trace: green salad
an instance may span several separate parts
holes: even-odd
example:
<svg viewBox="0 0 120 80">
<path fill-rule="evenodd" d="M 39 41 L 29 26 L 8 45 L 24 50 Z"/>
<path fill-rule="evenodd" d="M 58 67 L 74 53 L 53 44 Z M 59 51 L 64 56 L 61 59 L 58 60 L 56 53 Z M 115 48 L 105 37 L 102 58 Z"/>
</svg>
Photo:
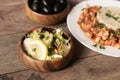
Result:
<svg viewBox="0 0 120 80">
<path fill-rule="evenodd" d="M 71 46 L 70 42 L 71 38 L 68 38 L 66 37 L 61 29 L 54 29 L 40 28 L 37 28 L 33 29 L 30 33 L 29 32 L 26 36 L 24 41 L 23 42 L 26 52 L 27 50 L 28 55 L 29 55 L 35 59 L 40 60 L 49 60 L 58 58 L 62 58 L 69 50 L 71 47 Z"/>
</svg>

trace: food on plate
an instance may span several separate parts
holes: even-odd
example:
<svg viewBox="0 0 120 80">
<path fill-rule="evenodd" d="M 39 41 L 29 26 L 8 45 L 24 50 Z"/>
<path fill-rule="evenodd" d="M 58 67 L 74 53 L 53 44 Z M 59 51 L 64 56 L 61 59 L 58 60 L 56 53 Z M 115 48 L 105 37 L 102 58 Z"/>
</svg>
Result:
<svg viewBox="0 0 120 80">
<path fill-rule="evenodd" d="M 29 5 L 32 10 L 38 13 L 47 14 L 53 14 L 58 13 L 64 10 L 67 6 L 67 0 L 51 0 L 53 1 L 49 0 L 28 0 Z"/>
<path fill-rule="evenodd" d="M 70 43 L 71 39 L 70 37 L 68 38 L 66 37 L 61 29 L 58 29 L 50 30 L 46 28 L 36 28 L 34 29 L 30 32 L 27 34 L 26 35 L 25 39 L 23 41 L 23 45 L 28 55 L 34 59 L 39 60 L 53 60 L 58 58 L 62 58 L 69 52 L 71 48 L 71 44 Z"/>
<path fill-rule="evenodd" d="M 97 19 L 99 23 L 102 23 L 106 25 L 108 29 L 110 29 L 115 30 L 120 29 L 120 11 L 119 10 L 120 8 L 116 7 L 104 7 L 102 8 L 101 8 L 97 14 Z"/>
<path fill-rule="evenodd" d="M 80 15 L 78 22 L 78 23 L 80 26 L 80 27 L 84 33 L 85 35 L 86 36 L 92 40 L 95 44 L 106 46 L 112 46 L 117 48 L 120 49 L 120 12 L 119 10 L 120 8 L 111 6 L 105 6 L 107 7 L 99 6 L 89 6 L 83 9 L 81 14 Z"/>
</svg>

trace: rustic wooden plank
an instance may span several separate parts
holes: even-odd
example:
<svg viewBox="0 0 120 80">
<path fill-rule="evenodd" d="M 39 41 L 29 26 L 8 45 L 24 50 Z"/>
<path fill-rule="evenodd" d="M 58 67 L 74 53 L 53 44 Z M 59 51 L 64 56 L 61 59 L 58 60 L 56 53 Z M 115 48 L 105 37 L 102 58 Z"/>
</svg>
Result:
<svg viewBox="0 0 120 80">
<path fill-rule="evenodd" d="M 120 72 L 120 68 L 117 66 L 120 66 L 119 60 L 118 58 L 114 58 L 101 55 L 100 56 L 96 56 L 93 55 L 98 55 L 98 53 L 94 52 L 80 44 L 80 43 L 73 38 L 75 45 L 74 56 L 74 60 L 68 67 L 63 70 L 55 72 L 43 73 L 38 72 L 30 70 L 27 70 L 28 68 L 23 65 L 20 61 L 17 54 L 17 49 L 16 51 L 17 44 L 20 39 L 20 38 L 25 32 L 29 30 L 35 26 L 40 25 L 36 23 L 29 20 L 25 14 L 24 8 L 24 4 L 18 4 L 17 2 L 13 4 L 11 4 L 12 1 L 6 0 L 2 2 L 4 3 L 5 1 L 9 3 L 8 7 L 7 5 L 3 5 L 0 8 L 0 23 L 1 21 L 0 30 L 0 53 L 0 74 L 10 73 L 12 73 L 13 74 L 7 74 L 8 76 L 9 77 L 13 77 L 14 80 L 33 80 L 38 77 L 41 80 L 82 80 L 119 80 L 120 76 L 119 77 Z M 57 25 L 51 26 L 54 27 L 63 28 L 68 34 L 72 36 L 68 30 L 68 29 L 65 22 L 64 23 Z M 81 1 L 79 0 L 74 0 L 76 1 L 70 0 L 71 4 L 73 2 L 72 6 L 73 5 L 74 5 Z M 7 78 L 5 78 L 6 76 L 1 77 L 0 75 L 0 80 L 7 79 Z M 58 76 L 63 76 L 60 78 L 58 78 Z M 94 57 L 88 57 L 90 56 L 94 56 Z M 20 71 L 22 72 L 16 72 L 16 71 Z M 13 1 L 17 1 L 18 0 L 13 0 Z M 13 78 L 9 78 L 8 79 L 12 79 Z M 25 70 L 27 71 L 22 71 L 23 70 Z M 13 73 L 11 72 L 15 72 L 15 73 Z M 35 75 L 33 74 L 34 72 L 35 74 Z M 89 58 L 84 58 L 87 57 Z M 75 60 L 78 59 L 77 61 Z M 4 8 L 6 9 L 3 9 Z M 80 59 L 81 58 L 83 59 Z"/>
<path fill-rule="evenodd" d="M 1 0 L 0 2 L 0 6 L 7 6 L 14 5 L 18 4 L 25 3 L 26 0 Z"/>
<path fill-rule="evenodd" d="M 120 77 L 119 73 L 120 75 L 120 58 L 115 58 L 102 55 L 98 55 L 100 56 L 91 57 L 84 59 L 80 59 L 76 61 L 72 64 L 63 70 L 58 71 L 54 72 L 43 73 L 34 71 L 32 70 L 28 70 L 14 73 L 10 74 L 6 74 L 9 76 L 7 77 L 13 77 L 14 80 L 119 80 Z M 42 79 L 36 79 L 34 78 L 38 78 L 37 77 Z"/>
<path fill-rule="evenodd" d="M 4 36 L 0 36 L 0 74 L 12 72 L 22 70 L 27 69 L 21 62 L 18 58 L 17 51 L 17 44 L 20 39 L 20 37 L 24 34 L 14 34 L 16 35 L 12 34 L 14 35 L 9 36 L 11 35 L 6 36 L 8 35 Z"/>
<path fill-rule="evenodd" d="M 40 24 L 38 24 L 29 20 L 25 13 L 24 8 L 24 1 L 26 0 L 1 0 L 0 3 L 0 41 L 0 74 L 4 74 L 9 73 L 8 76 L 8 77 L 5 75 L 0 76 L 0 80 L 43 80 L 119 80 L 120 76 L 120 70 L 119 66 L 120 66 L 119 58 L 108 57 L 103 55 L 99 55 L 98 53 L 91 50 L 87 48 L 82 45 L 77 41 L 73 38 L 75 46 L 73 61 L 71 63 L 68 67 L 60 71 L 44 73 L 38 72 L 32 70 L 28 70 L 28 68 L 23 65 L 19 59 L 17 53 L 17 44 L 21 37 L 25 32 L 38 25 Z M 62 23 L 57 25 L 55 25 L 50 27 L 55 27 L 64 29 L 68 34 L 72 36 L 69 31 L 65 22 Z M 83 0 L 67 0 L 70 1 L 73 6 L 78 3 L 82 1 Z M 90 56 L 94 56 L 95 57 L 90 57 Z"/>
<path fill-rule="evenodd" d="M 22 32 L 30 29 L 33 27 L 35 27 L 39 24 L 33 22 L 30 20 L 28 18 L 25 12 L 24 8 L 24 4 L 17 4 L 19 5 L 5 6 L 0 7 L 0 35 L 4 35 L 16 33 Z"/>
</svg>

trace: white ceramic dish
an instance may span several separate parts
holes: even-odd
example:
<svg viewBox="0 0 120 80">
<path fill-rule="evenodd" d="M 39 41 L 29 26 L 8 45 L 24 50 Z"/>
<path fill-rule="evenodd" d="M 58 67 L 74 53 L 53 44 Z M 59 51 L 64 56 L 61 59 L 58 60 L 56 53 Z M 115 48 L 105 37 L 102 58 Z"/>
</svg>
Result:
<svg viewBox="0 0 120 80">
<path fill-rule="evenodd" d="M 114 0 L 86 0 L 88 1 L 84 1 L 78 4 L 74 7 L 73 8 L 69 14 L 67 18 L 67 24 L 70 31 L 75 38 L 84 45 L 89 48 L 102 54 L 115 57 L 120 57 L 120 49 L 117 49 L 113 47 L 107 46 L 105 46 L 105 49 L 100 49 L 99 47 L 95 47 L 93 46 L 94 44 L 90 39 L 85 36 L 83 32 L 80 28 L 80 27 L 77 22 L 78 22 L 80 14 L 81 14 L 83 7 L 84 9 L 87 5 L 92 6 L 96 5 L 101 6 L 111 6 L 120 7 L 120 1 Z"/>
</svg>

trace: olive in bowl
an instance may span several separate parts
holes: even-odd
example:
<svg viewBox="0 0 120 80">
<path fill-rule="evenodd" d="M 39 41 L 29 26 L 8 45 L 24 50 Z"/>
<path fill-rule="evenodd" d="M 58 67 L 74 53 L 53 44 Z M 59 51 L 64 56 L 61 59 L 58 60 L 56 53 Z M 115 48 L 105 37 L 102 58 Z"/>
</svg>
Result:
<svg viewBox="0 0 120 80">
<path fill-rule="evenodd" d="M 66 1 L 68 0 L 51 0 L 53 1 L 49 0 L 27 0 L 25 5 L 25 9 L 27 14 L 30 19 L 41 24 L 48 25 L 56 24 L 64 20 L 65 20 L 65 19 L 70 11 L 71 7 L 70 9 L 70 4 Z"/>
<path fill-rule="evenodd" d="M 59 70 L 63 68 L 71 61 L 73 53 L 73 43 L 71 37 L 66 34 L 66 33 L 59 29 L 52 28 L 46 27 L 39 27 L 32 29 L 32 30 L 25 34 L 25 37 L 24 35 L 18 45 L 18 54 L 21 61 L 27 66 L 32 69 L 39 71 L 45 72 L 50 71 L 54 71 Z"/>
</svg>

